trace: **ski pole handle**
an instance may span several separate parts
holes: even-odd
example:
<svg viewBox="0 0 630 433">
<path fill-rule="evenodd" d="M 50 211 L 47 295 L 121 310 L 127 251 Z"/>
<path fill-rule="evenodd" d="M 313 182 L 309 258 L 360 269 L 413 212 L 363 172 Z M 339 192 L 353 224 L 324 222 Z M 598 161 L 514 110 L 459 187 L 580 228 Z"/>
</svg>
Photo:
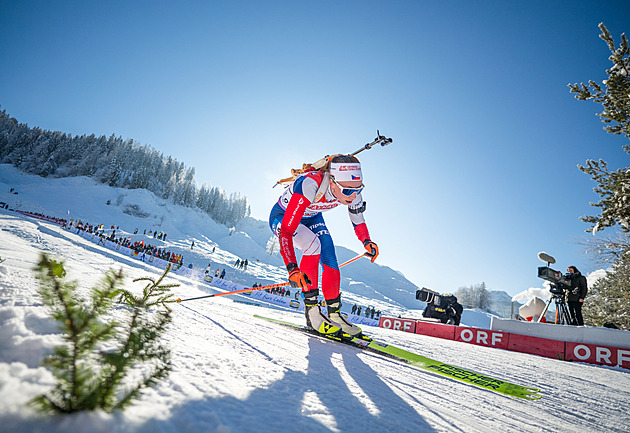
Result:
<svg viewBox="0 0 630 433">
<path fill-rule="evenodd" d="M 179 298 L 175 301 L 178 303 L 194 300 L 230 295 L 241 293 L 263 290 L 278 288 L 288 286 L 291 284 L 288 282 L 274 284 L 252 288 L 248 288 L 225 292 L 208 295 L 198 297 L 183 299 Z M 349 264 L 357 260 L 366 255 L 366 252 L 353 258 L 345 262 L 339 266 L 340 268 Z"/>
</svg>

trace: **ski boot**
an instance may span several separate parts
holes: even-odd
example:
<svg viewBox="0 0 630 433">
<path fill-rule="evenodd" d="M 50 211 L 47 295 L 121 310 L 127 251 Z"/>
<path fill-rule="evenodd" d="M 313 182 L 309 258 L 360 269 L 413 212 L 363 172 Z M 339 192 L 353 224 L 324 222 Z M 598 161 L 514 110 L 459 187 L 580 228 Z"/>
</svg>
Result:
<svg viewBox="0 0 630 433">
<path fill-rule="evenodd" d="M 336 298 L 331 300 L 326 300 L 327 307 L 329 319 L 335 324 L 342 329 L 343 333 L 348 335 L 351 337 L 362 338 L 362 330 L 358 327 L 350 322 L 341 314 L 340 309 L 341 306 L 340 295 Z"/>
<path fill-rule="evenodd" d="M 308 327 L 316 331 L 321 334 L 332 336 L 339 336 L 342 332 L 339 326 L 333 322 L 321 312 L 318 301 L 319 289 L 311 289 L 311 290 L 304 292 L 305 315 Z"/>
</svg>

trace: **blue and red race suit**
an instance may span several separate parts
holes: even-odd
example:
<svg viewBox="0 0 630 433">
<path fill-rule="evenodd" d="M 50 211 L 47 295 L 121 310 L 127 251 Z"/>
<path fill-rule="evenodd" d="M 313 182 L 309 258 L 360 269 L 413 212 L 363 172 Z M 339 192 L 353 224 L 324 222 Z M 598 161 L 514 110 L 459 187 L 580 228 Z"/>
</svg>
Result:
<svg viewBox="0 0 630 433">
<path fill-rule="evenodd" d="M 333 241 L 323 219 L 322 212 L 335 208 L 341 204 L 334 196 L 329 187 L 321 197 L 315 201 L 318 190 L 324 179 L 324 172 L 312 171 L 299 176 L 283 193 L 271 211 L 269 221 L 272 232 L 279 238 L 281 254 L 286 265 L 297 262 L 294 245 L 301 249 L 303 253 L 299 268 L 310 278 L 311 283 L 304 291 L 318 288 L 319 263 L 321 262 L 323 270 L 322 277 L 322 290 L 325 300 L 335 299 L 339 296 L 340 274 Z M 365 204 L 360 192 L 348 207 L 348 213 L 358 239 L 363 242 L 370 238 L 363 214 Z"/>
</svg>

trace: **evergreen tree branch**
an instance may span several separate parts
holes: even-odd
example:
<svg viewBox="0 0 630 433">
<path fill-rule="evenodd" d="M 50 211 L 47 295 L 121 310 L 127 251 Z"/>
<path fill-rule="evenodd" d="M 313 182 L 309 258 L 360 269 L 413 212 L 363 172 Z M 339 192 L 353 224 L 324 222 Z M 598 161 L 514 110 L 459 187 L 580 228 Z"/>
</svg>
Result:
<svg viewBox="0 0 630 433">
<path fill-rule="evenodd" d="M 51 309 L 52 317 L 58 321 L 66 344 L 54 348 L 53 353 L 45 358 L 42 365 L 50 367 L 57 380 L 57 385 L 48 393 L 36 398 L 31 402 L 41 409 L 61 413 L 67 413 L 100 408 L 108 412 L 126 406 L 139 395 L 142 388 L 153 385 L 166 376 L 170 370 L 170 351 L 159 342 L 171 320 L 170 311 L 167 304 L 173 302 L 168 289 L 174 286 L 161 284 L 169 269 L 165 271 L 156 282 L 149 278 L 139 279 L 153 282 L 142 289 L 142 296 L 135 296 L 130 291 L 119 288 L 123 278 L 122 272 L 108 271 L 100 284 L 92 289 L 90 302 L 86 303 L 76 295 L 76 282 L 64 282 L 65 272 L 62 263 L 51 260 L 43 254 L 36 271 L 40 284 L 39 291 L 45 305 Z M 127 393 L 120 391 L 129 372 L 137 368 L 149 368 L 149 373 Z M 114 300 L 117 296 L 125 301 L 127 316 L 126 325 L 104 317 L 111 316 Z M 117 346 L 107 352 L 97 349 L 112 339 L 116 340 Z"/>
</svg>

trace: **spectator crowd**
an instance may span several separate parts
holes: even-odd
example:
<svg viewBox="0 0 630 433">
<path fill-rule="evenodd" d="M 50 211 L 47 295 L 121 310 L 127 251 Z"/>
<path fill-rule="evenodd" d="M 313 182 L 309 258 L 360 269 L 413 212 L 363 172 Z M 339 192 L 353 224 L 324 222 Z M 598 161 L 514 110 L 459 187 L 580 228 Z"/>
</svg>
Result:
<svg viewBox="0 0 630 433">
<path fill-rule="evenodd" d="M 104 224 L 95 225 L 79 220 L 77 221 L 71 220 L 64 227 L 69 230 L 76 230 L 76 234 L 85 233 L 92 233 L 100 237 L 99 243 L 104 243 L 106 240 L 131 249 L 137 253 L 140 258 L 144 261 L 147 255 L 155 257 L 180 266 L 183 264 L 183 255 L 174 253 L 169 250 L 143 242 L 145 240 L 133 242 L 130 237 L 122 236 L 116 236 L 116 230 L 120 228 L 114 225 L 110 226 L 111 233 L 106 236 Z M 149 231 L 149 235 L 162 240 L 166 238 L 166 233 L 156 232 Z M 134 234 L 137 234 L 138 229 L 135 229 Z M 144 233 L 146 236 L 146 229 Z"/>
</svg>

